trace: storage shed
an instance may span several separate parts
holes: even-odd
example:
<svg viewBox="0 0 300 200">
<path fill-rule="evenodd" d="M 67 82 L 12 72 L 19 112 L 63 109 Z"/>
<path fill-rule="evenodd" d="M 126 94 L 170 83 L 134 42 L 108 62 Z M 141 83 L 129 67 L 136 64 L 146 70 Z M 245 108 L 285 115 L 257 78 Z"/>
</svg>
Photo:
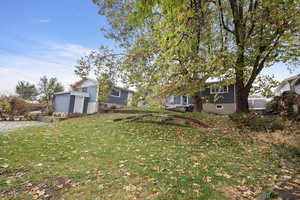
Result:
<svg viewBox="0 0 300 200">
<path fill-rule="evenodd" d="M 70 91 L 72 92 L 65 92 L 55 93 L 53 101 L 54 108 L 54 112 L 61 113 L 78 113 L 83 114 L 87 113 L 88 104 L 89 100 L 89 94 L 84 92 Z"/>
</svg>

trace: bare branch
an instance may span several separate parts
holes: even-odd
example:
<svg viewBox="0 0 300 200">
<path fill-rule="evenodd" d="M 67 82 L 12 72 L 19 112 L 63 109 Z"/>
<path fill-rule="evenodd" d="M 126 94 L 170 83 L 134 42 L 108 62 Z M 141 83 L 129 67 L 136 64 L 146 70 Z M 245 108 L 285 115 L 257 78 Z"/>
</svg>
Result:
<svg viewBox="0 0 300 200">
<path fill-rule="evenodd" d="M 224 21 L 224 15 L 222 6 L 221 1 L 222 0 L 218 0 L 219 7 L 220 9 L 221 21 L 224 28 L 224 29 L 233 34 L 235 33 L 230 29 L 229 29 L 228 25 L 227 27 Z"/>
</svg>

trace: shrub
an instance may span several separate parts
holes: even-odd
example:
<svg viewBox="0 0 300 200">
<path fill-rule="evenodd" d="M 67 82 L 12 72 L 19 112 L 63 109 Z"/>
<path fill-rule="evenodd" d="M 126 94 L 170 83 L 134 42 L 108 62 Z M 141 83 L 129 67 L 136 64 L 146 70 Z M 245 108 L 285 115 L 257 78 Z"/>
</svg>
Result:
<svg viewBox="0 0 300 200">
<path fill-rule="evenodd" d="M 273 100 L 268 103 L 267 108 L 268 113 L 279 114 L 285 119 L 298 121 L 300 117 L 300 96 L 295 93 L 296 92 L 287 91 L 285 92 L 283 92 L 281 96 L 274 97 Z"/>
<path fill-rule="evenodd" d="M 243 126 L 248 128 L 253 131 L 269 131 L 282 130 L 284 127 L 283 123 L 279 118 L 267 116 L 267 117 L 262 116 L 253 114 L 240 113 L 236 113 L 232 115 L 230 115 L 231 120 L 238 123 Z"/>
<path fill-rule="evenodd" d="M 22 115 L 26 113 L 26 102 L 22 99 L 16 96 L 2 96 L 0 97 L 1 111 L 1 115 L 3 116 L 7 116 L 11 117 L 15 115 Z"/>
<path fill-rule="evenodd" d="M 0 96 L 0 117 L 3 118 L 9 118 L 13 119 L 15 116 L 26 115 L 30 112 L 32 111 L 36 111 L 45 109 L 45 105 L 41 104 L 35 104 L 26 102 L 25 100 L 19 97 L 15 96 L 6 96 L 2 95 L 4 96 Z"/>
</svg>

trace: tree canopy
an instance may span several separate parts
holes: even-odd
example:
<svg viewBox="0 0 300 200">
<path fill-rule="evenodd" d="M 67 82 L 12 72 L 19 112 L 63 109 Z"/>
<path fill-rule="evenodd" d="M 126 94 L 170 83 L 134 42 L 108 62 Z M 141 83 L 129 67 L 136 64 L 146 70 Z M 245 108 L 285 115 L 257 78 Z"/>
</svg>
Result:
<svg viewBox="0 0 300 200">
<path fill-rule="evenodd" d="M 38 92 L 34 84 L 30 84 L 29 82 L 21 81 L 19 81 L 16 86 L 16 93 L 22 98 L 26 100 L 35 100 L 37 95 L 38 95 Z"/>
<path fill-rule="evenodd" d="M 40 101 L 49 104 L 53 103 L 52 102 L 53 97 L 54 93 L 59 92 L 65 91 L 64 90 L 64 88 L 62 84 L 58 82 L 59 81 L 55 78 L 47 78 L 46 76 L 42 76 L 44 77 L 41 77 L 39 82 L 38 84 L 40 96 Z"/>
<path fill-rule="evenodd" d="M 236 84 L 237 96 L 237 112 L 248 112 L 248 97 L 254 82 L 264 68 L 270 67 L 275 63 L 280 62 L 291 64 L 299 63 L 299 38 L 300 20 L 298 14 L 300 10 L 300 2 L 296 0 L 193 0 L 186 1 L 182 0 L 175 1 L 171 0 L 146 0 L 130 0 L 126 1 L 118 0 L 93 0 L 99 8 L 99 13 L 107 17 L 110 27 L 107 31 L 107 37 L 116 40 L 124 50 L 125 54 L 123 68 L 128 80 L 138 85 L 146 80 L 152 91 L 159 93 L 184 93 L 195 97 L 205 86 L 205 81 L 210 78 L 217 78 L 226 82 L 232 82 Z"/>
</svg>

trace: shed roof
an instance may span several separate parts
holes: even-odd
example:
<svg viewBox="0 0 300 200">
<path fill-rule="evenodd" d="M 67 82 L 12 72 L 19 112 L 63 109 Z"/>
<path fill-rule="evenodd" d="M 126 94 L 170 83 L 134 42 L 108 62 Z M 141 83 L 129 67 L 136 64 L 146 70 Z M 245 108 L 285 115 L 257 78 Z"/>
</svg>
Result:
<svg viewBox="0 0 300 200">
<path fill-rule="evenodd" d="M 76 96 L 80 96 L 89 97 L 89 93 L 85 92 L 71 91 L 65 91 L 67 92 L 62 92 L 54 93 L 54 95 L 63 95 L 67 94 Z"/>
</svg>

